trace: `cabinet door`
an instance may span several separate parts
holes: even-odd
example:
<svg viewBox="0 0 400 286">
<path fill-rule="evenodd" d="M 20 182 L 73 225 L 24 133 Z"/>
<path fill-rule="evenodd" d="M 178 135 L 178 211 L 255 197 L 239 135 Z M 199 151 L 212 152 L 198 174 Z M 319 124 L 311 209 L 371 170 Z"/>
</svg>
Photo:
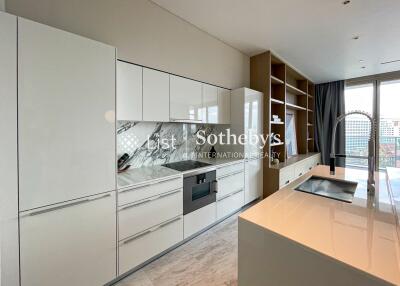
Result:
<svg viewBox="0 0 400 286">
<path fill-rule="evenodd" d="M 0 185 L 0 285 L 15 286 L 19 285 L 19 263 L 18 258 L 19 254 L 18 235 L 18 196 L 17 135 L 17 17 L 8 14 L 0 12 L 0 120 Z"/>
<path fill-rule="evenodd" d="M 230 90 L 221 88 L 218 88 L 218 112 L 219 110 L 218 117 L 218 123 L 221 124 L 229 124 L 231 123 L 230 118 Z"/>
<path fill-rule="evenodd" d="M 246 204 L 254 200 L 263 196 L 263 159 L 254 159 L 252 160 L 246 160 L 245 165 L 245 204 Z"/>
<path fill-rule="evenodd" d="M 180 121 L 197 122 L 202 123 L 202 84 L 199 82 L 176 76 L 170 75 L 170 117 L 171 121 Z"/>
<path fill-rule="evenodd" d="M 116 168 L 115 147 L 115 48 L 107 45 L 18 17 L 18 117 L 19 131 L 19 188 L 20 210 L 26 210 L 108 191 L 116 189 L 115 172 Z"/>
<path fill-rule="evenodd" d="M 202 111 L 203 119 L 203 123 L 218 123 L 219 117 L 218 93 L 218 88 L 214 86 L 206 84 L 203 84 L 203 107 Z"/>
<path fill-rule="evenodd" d="M 143 68 L 139 66 L 119 61 L 117 61 L 117 119 L 119 120 L 142 121 L 143 117 L 142 108 L 142 72 Z"/>
<path fill-rule="evenodd" d="M 20 222 L 21 278 L 21 286 L 64 286 L 77 285 L 94 286 L 103 285 L 116 277 L 116 212 L 115 191 L 104 194 L 49 207 L 21 213 Z"/>
<path fill-rule="evenodd" d="M 246 131 L 249 139 L 253 138 L 258 137 L 263 134 L 263 118 L 262 114 L 263 106 L 263 97 L 262 93 L 256 91 L 250 90 L 246 90 L 245 101 L 245 125 Z M 245 145 L 245 152 L 247 158 L 259 158 L 262 154 L 263 147 L 261 139 L 256 141 L 249 140 L 249 143 Z M 256 142 L 258 143 L 251 143 Z"/>
<path fill-rule="evenodd" d="M 143 68 L 143 121 L 169 122 L 169 74 L 150 69 Z"/>
</svg>

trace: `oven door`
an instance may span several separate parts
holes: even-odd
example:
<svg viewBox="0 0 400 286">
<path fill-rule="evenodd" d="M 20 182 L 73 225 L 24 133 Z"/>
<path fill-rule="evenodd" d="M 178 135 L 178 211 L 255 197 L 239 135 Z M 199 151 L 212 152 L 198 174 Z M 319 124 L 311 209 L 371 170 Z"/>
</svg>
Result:
<svg viewBox="0 0 400 286">
<path fill-rule="evenodd" d="M 216 171 L 211 171 L 206 173 L 191 176 L 184 178 L 183 185 L 183 214 L 185 215 L 196 210 L 201 208 L 216 201 L 216 195 L 217 189 L 216 182 Z"/>
</svg>

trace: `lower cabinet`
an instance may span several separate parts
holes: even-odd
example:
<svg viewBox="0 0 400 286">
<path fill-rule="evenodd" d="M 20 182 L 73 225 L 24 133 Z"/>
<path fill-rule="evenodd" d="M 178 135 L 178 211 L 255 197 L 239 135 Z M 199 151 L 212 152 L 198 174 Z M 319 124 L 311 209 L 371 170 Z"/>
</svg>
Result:
<svg viewBox="0 0 400 286">
<path fill-rule="evenodd" d="M 64 286 L 77 285 L 94 286 L 103 285 L 116 277 L 116 203 L 115 192 L 99 195 L 20 213 L 20 240 L 21 286 Z"/>
<path fill-rule="evenodd" d="M 221 219 L 233 213 L 241 208 L 244 204 L 244 199 L 245 193 L 243 189 L 228 195 L 225 197 L 217 201 L 217 220 Z"/>
<path fill-rule="evenodd" d="M 212 203 L 192 212 L 184 216 L 184 237 L 185 239 L 202 230 L 216 222 L 216 203 Z"/>
<path fill-rule="evenodd" d="M 247 204 L 263 196 L 263 159 L 250 159 L 245 161 L 245 198 L 244 203 Z"/>
<path fill-rule="evenodd" d="M 183 217 L 179 216 L 138 234 L 132 237 L 126 239 L 119 242 L 119 275 L 128 271 L 169 248 L 183 240 Z"/>
</svg>

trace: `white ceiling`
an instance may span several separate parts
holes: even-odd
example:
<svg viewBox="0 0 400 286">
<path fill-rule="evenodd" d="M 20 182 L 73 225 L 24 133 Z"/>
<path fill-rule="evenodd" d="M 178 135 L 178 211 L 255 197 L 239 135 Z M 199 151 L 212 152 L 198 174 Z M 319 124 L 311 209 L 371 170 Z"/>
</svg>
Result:
<svg viewBox="0 0 400 286">
<path fill-rule="evenodd" d="M 342 4 L 343 0 L 189 0 L 151 0 L 155 3 L 246 54 L 251 56 L 270 49 L 316 83 L 350 78 L 392 71 L 400 70 L 400 62 L 384 65 L 380 63 L 400 59 L 400 0 L 353 0 L 347 5 Z M 351 39 L 356 35 L 360 36 L 359 40 Z M 360 68 L 365 65 L 365 69 Z"/>
</svg>

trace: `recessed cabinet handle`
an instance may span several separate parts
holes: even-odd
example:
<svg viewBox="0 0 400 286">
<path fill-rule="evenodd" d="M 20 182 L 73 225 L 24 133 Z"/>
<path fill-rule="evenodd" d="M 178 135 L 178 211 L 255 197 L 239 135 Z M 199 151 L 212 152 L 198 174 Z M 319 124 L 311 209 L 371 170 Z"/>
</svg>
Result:
<svg viewBox="0 0 400 286">
<path fill-rule="evenodd" d="M 141 188 L 147 187 L 152 185 L 164 183 L 170 181 L 177 179 L 179 179 L 179 177 L 174 177 L 174 178 L 163 180 L 156 180 L 152 182 L 147 183 L 137 186 L 130 188 L 129 188 L 119 191 L 119 193 L 122 193 L 132 191 Z"/>
<path fill-rule="evenodd" d="M 226 199 L 230 197 L 243 191 L 243 188 L 239 189 L 239 190 L 229 194 L 217 200 L 218 202 Z"/>
<path fill-rule="evenodd" d="M 111 196 L 111 193 L 98 197 L 92 198 L 87 198 L 82 200 L 76 201 L 75 201 L 61 205 L 60 206 L 50 207 L 46 209 L 35 211 L 28 214 L 29 216 L 33 216 L 42 214 L 58 210 L 70 207 L 79 205 L 81 204 L 90 202 L 105 198 Z"/>
<path fill-rule="evenodd" d="M 217 178 L 220 180 L 221 179 L 229 178 L 227 177 L 233 176 L 238 174 L 243 173 L 243 170 L 239 170 L 241 171 L 237 171 L 233 173 L 231 173 Z"/>
<path fill-rule="evenodd" d="M 120 211 L 128 209 L 139 206 L 145 204 L 149 203 L 156 200 L 167 197 L 174 194 L 181 192 L 181 189 L 178 189 L 171 192 L 159 195 L 160 196 L 153 197 L 136 203 L 121 207 L 120 210 Z"/>
<path fill-rule="evenodd" d="M 147 230 L 134 236 L 123 241 L 122 244 L 126 244 L 131 242 L 139 238 L 149 234 L 152 232 L 153 232 L 174 222 L 179 220 L 183 217 L 179 216 L 181 217 L 177 217 L 165 222 L 164 223 L 157 226 L 153 228 Z"/>
</svg>

